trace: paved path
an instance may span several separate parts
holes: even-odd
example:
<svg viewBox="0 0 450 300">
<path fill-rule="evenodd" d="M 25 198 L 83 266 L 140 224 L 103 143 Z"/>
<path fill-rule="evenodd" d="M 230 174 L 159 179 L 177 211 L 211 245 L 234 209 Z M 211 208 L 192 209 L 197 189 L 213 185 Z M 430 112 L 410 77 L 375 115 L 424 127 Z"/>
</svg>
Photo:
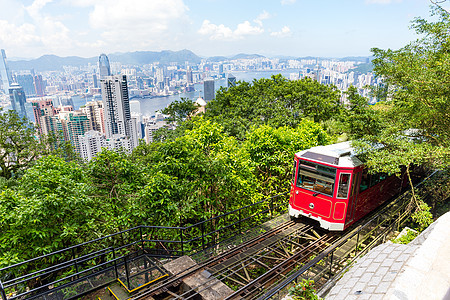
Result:
<svg viewBox="0 0 450 300">
<path fill-rule="evenodd" d="M 419 300 L 450 300 L 450 212 L 442 216 L 422 233 L 412 242 L 407 245 L 388 243 L 377 246 L 366 255 L 358 260 L 354 266 L 347 272 L 343 276 L 331 290 L 325 298 L 327 300 L 356 299 L 360 300 L 365 299 Z"/>
</svg>

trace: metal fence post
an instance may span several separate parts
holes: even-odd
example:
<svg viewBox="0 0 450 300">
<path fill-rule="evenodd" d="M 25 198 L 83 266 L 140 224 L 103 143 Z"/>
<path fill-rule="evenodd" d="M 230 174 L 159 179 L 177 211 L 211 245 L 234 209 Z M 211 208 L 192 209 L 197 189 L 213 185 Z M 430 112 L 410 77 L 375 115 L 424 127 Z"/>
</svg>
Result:
<svg viewBox="0 0 450 300">
<path fill-rule="evenodd" d="M 241 209 L 239 209 L 239 215 L 238 213 L 239 217 L 238 225 L 239 235 L 241 232 Z"/>
<path fill-rule="evenodd" d="M 184 228 L 180 227 L 180 231 L 181 245 L 181 251 L 183 257 L 184 255 L 184 244 L 183 233 L 183 229 Z"/>
<path fill-rule="evenodd" d="M 115 249 L 113 248 L 112 247 L 113 253 L 114 267 L 115 271 L 116 279 L 120 277 L 119 276 L 117 266 L 117 262 L 115 253 Z"/>
<path fill-rule="evenodd" d="M 128 289 L 132 288 L 130 287 L 129 274 L 128 270 L 127 255 L 125 255 L 124 258 L 125 273 L 127 282 Z"/>
<path fill-rule="evenodd" d="M 74 261 L 75 265 L 76 271 L 77 274 L 79 273 L 78 267 L 77 260 L 75 256 L 75 248 L 72 248 L 72 257 Z M 79 275 L 77 275 L 77 277 L 77 279 L 79 279 Z"/>
<path fill-rule="evenodd" d="M 6 294 L 2 283 L 0 280 L 0 288 L 1 296 L 2 300 L 7 300 Z"/>
<path fill-rule="evenodd" d="M 204 251 L 205 247 L 205 243 L 204 238 L 205 238 L 204 233 L 204 224 L 202 221 L 201 226 L 202 242 L 202 248 Z"/>
</svg>

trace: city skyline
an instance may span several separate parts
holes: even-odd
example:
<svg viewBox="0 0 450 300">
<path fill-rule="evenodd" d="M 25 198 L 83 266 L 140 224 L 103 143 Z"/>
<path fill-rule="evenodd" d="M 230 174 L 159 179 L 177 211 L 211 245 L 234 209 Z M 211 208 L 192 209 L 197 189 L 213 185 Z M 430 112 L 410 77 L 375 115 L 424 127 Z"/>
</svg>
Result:
<svg viewBox="0 0 450 300">
<path fill-rule="evenodd" d="M 75 2 L 64 0 L 0 0 L 0 47 L 5 49 L 10 60 L 25 58 L 30 59 L 45 55 L 93 57 L 102 53 L 173 50 L 189 49 L 201 56 L 230 55 L 241 53 L 256 53 L 267 56 L 322 56 L 327 57 L 368 56 L 372 47 L 397 49 L 417 38 L 409 27 L 415 17 L 429 18 L 431 1 L 423 0 L 390 0 L 326 1 L 316 2 L 295 0 L 257 1 L 179 0 L 136 0 L 124 1 L 84 0 Z"/>
</svg>

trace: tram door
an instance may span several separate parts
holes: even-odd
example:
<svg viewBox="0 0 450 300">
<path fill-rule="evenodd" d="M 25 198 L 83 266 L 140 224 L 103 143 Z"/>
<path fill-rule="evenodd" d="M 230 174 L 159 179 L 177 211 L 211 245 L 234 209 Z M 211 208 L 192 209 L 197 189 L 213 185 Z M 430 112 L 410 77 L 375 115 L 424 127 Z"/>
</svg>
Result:
<svg viewBox="0 0 450 300">
<path fill-rule="evenodd" d="M 346 224 L 350 222 L 354 219 L 356 205 L 359 182 L 361 178 L 361 170 L 353 175 L 353 178 L 350 191 L 350 195 L 348 199 L 348 205 L 346 217 L 346 221 L 345 222 Z"/>
</svg>

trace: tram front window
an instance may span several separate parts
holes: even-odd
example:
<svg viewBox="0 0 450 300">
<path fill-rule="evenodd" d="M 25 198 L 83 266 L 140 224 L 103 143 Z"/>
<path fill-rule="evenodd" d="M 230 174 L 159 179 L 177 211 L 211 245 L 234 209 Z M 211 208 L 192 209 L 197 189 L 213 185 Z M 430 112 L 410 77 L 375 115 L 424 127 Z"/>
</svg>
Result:
<svg viewBox="0 0 450 300">
<path fill-rule="evenodd" d="M 297 182 L 296 186 L 321 193 L 329 196 L 333 195 L 336 173 L 336 169 L 314 163 L 303 161 L 299 161 L 299 172 L 297 178 Z"/>
</svg>

